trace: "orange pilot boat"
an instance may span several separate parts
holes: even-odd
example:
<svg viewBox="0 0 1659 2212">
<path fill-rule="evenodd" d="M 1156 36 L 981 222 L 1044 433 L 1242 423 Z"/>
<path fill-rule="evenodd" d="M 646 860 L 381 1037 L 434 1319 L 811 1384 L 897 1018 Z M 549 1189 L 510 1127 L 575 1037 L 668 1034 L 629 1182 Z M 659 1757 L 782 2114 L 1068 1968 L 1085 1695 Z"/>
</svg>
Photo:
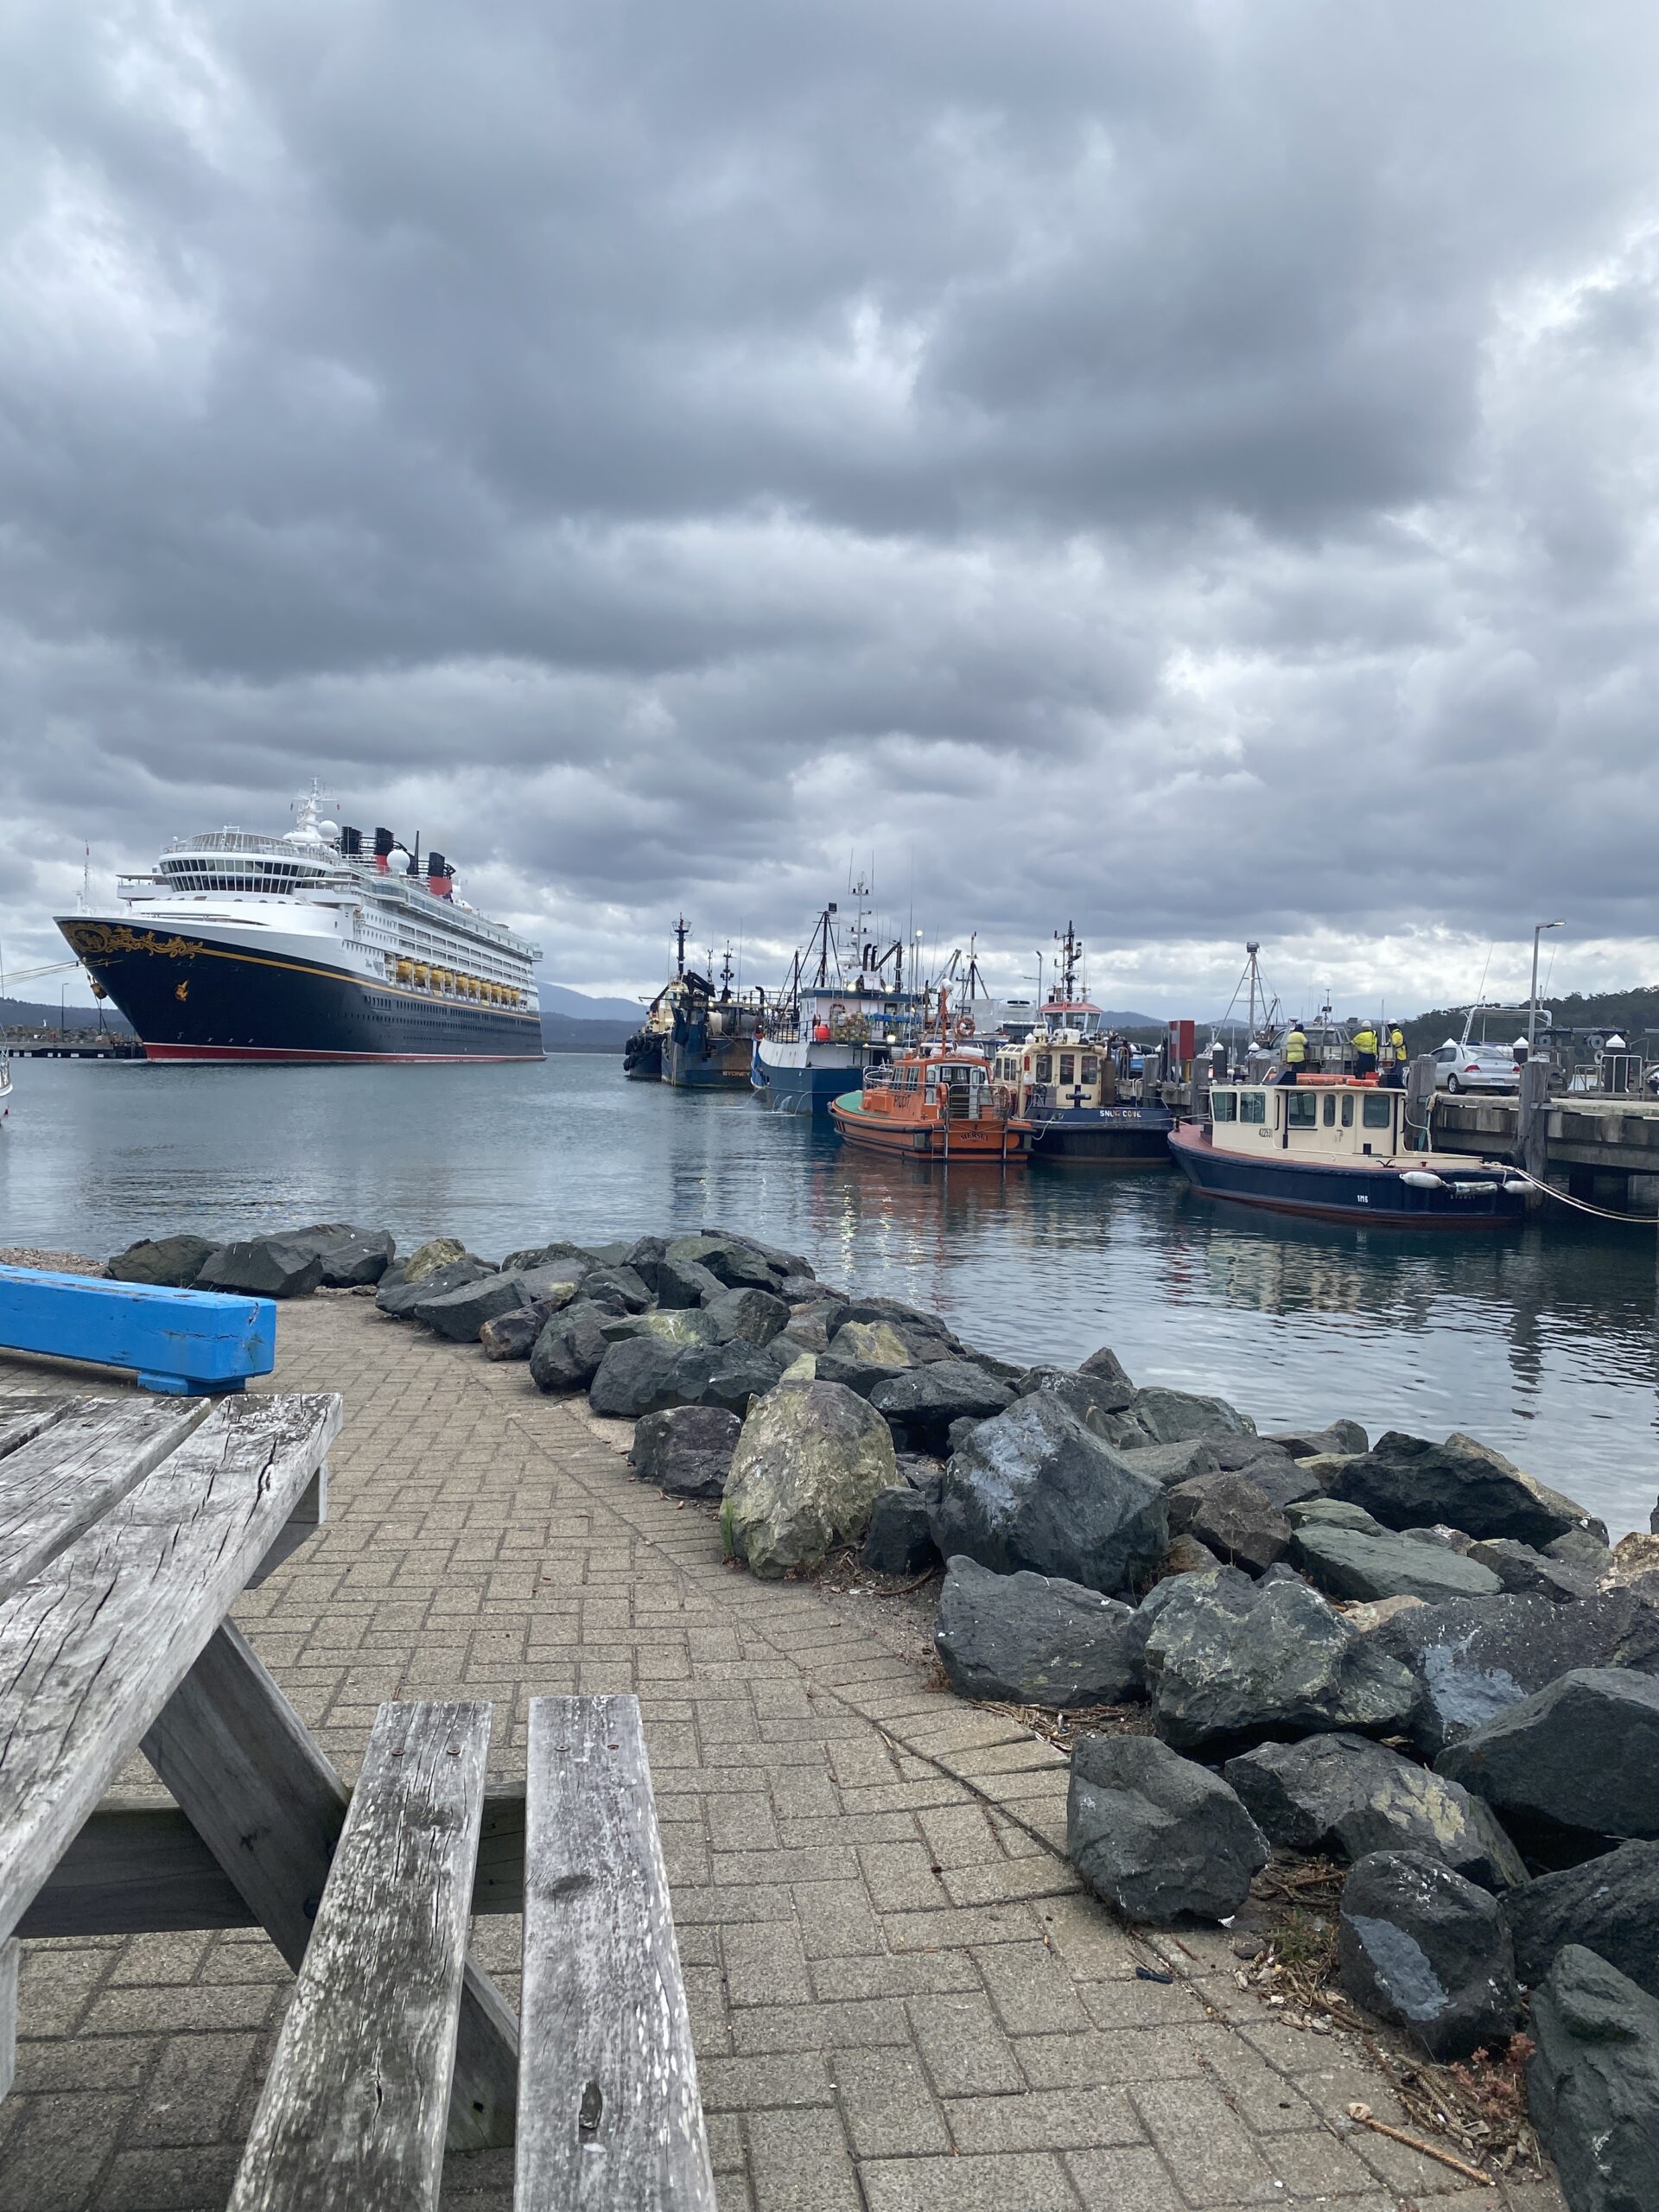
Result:
<svg viewBox="0 0 1659 2212">
<path fill-rule="evenodd" d="M 982 1050 L 963 1039 L 972 1024 L 960 1023 L 953 1042 L 944 1006 L 940 1006 L 940 1036 L 923 1040 L 917 1049 L 895 1055 L 889 1065 L 867 1071 L 863 1090 L 843 1094 L 830 1105 L 832 1122 L 844 1141 L 871 1150 L 963 1164 L 1022 1161 L 1028 1156 L 1029 1130 L 1014 1125 L 1014 1096 L 1006 1087 L 993 1084 L 990 1066 Z"/>
</svg>

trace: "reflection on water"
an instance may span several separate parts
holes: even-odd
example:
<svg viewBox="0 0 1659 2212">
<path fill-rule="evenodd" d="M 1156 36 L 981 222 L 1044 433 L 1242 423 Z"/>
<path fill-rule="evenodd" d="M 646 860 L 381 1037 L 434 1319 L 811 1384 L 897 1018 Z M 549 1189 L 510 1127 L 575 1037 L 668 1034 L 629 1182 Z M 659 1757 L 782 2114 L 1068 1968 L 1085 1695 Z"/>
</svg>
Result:
<svg viewBox="0 0 1659 2212">
<path fill-rule="evenodd" d="M 1594 1506 L 1618 1532 L 1645 1525 L 1656 1493 L 1656 1249 L 1650 1236 L 1585 1224 L 1562 1212 L 1520 1230 L 1461 1237 L 1281 1219 L 1198 1201 L 1175 1175 L 931 1167 L 843 1151 L 829 1132 L 765 1112 L 749 1096 L 681 1093 L 621 1081 L 613 1061 L 563 1057 L 534 1068 L 258 1070 L 22 1063 L 0 1156 L 0 1241 L 107 1253 L 138 1236 L 183 1226 L 229 1233 L 321 1217 L 387 1224 L 403 1241 L 452 1231 L 489 1255 L 559 1234 L 591 1238 L 721 1223 L 808 1251 L 822 1274 L 937 1306 L 968 1339 L 1010 1358 L 1072 1361 L 1109 1342 L 1138 1379 L 1219 1390 L 1270 1426 L 1351 1414 L 1371 1429 L 1471 1430 Z"/>
</svg>

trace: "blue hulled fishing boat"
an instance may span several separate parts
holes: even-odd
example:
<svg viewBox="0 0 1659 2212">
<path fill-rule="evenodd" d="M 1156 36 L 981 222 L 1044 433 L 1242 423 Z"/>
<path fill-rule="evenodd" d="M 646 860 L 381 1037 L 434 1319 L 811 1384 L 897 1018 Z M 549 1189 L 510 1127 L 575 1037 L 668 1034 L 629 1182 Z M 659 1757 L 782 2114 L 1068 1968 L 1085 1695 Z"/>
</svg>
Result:
<svg viewBox="0 0 1659 2212">
<path fill-rule="evenodd" d="M 861 909 L 855 923 L 855 942 L 844 957 L 836 930 L 836 905 L 825 907 L 807 944 L 796 956 L 789 978 L 754 1035 L 750 1070 L 751 1084 L 766 1103 L 781 1111 L 827 1117 L 835 1097 L 859 1090 L 867 1071 L 887 1065 L 919 1033 L 923 995 L 904 988 L 904 944 L 897 939 L 884 950 L 867 938 Z M 855 895 L 868 896 L 861 883 Z"/>
</svg>

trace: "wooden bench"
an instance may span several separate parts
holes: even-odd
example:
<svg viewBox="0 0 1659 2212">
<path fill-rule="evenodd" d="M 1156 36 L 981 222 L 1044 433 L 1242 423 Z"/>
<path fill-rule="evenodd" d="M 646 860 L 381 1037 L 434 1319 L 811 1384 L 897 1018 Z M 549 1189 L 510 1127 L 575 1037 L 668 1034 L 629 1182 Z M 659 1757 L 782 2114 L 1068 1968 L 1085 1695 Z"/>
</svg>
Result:
<svg viewBox="0 0 1659 2212">
<path fill-rule="evenodd" d="M 231 2200 L 238 2212 L 436 2212 L 462 1991 L 467 1923 L 482 1817 L 490 1707 L 480 1704 L 382 1705 Z M 636 1699 L 590 1697 L 532 1700 L 525 1808 L 523 1968 L 515 2195 L 516 2212 L 712 2212 L 715 2202 L 680 1971 Z"/>
<path fill-rule="evenodd" d="M 0 1268 L 0 1348 L 49 1355 L 133 1371 L 143 1388 L 171 1395 L 199 1395 L 242 1390 L 248 1377 L 270 1373 L 275 1363 L 276 1308 L 272 1300 L 246 1295 L 173 1288 L 12 1268 Z"/>
</svg>

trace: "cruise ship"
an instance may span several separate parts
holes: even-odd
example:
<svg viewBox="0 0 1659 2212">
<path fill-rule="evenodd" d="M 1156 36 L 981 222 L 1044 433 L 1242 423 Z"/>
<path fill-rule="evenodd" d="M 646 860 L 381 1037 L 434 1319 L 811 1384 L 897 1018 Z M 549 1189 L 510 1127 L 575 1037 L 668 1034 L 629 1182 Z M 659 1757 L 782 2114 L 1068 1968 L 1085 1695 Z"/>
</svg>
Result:
<svg viewBox="0 0 1659 2212">
<path fill-rule="evenodd" d="M 455 893 L 453 871 L 442 853 L 412 854 L 389 829 L 376 829 L 366 849 L 361 831 L 324 820 L 316 791 L 299 800 L 296 829 L 276 838 L 227 829 L 172 842 L 150 874 L 118 881 L 117 911 L 58 915 L 56 924 L 94 983 L 130 1021 L 150 1059 L 175 1061 L 518 1061 L 544 1058 L 533 963 L 540 950 L 480 913 Z"/>
</svg>

